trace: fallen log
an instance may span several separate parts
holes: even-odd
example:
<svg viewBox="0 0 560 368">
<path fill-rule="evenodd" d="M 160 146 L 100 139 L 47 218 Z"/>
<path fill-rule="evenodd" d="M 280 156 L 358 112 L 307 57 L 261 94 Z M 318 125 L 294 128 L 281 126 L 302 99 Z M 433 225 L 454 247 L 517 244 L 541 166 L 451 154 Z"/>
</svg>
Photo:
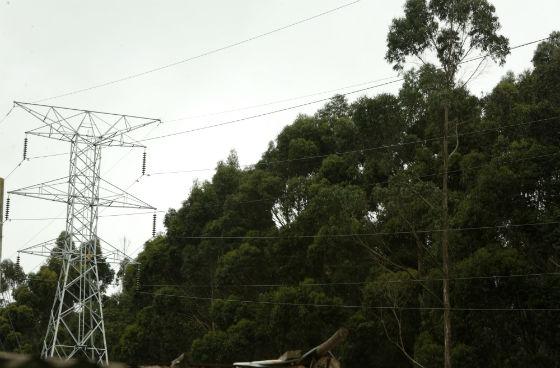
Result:
<svg viewBox="0 0 560 368">
<path fill-rule="evenodd" d="M 342 328 L 323 343 L 302 355 L 300 351 L 293 351 L 287 352 L 277 359 L 251 362 L 238 362 L 234 363 L 234 368 L 280 368 L 284 367 L 303 368 L 341 368 L 340 362 L 329 352 L 341 344 L 348 337 L 348 329 Z"/>
</svg>

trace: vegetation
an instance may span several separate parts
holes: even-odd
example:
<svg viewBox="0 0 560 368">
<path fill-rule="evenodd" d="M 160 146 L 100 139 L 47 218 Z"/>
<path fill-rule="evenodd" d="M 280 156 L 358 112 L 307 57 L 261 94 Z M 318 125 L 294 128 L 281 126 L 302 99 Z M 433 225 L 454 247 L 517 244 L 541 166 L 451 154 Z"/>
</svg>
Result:
<svg viewBox="0 0 560 368">
<path fill-rule="evenodd" d="M 508 73 L 489 95 L 479 98 L 471 94 L 463 83 L 449 83 L 449 73 L 427 62 L 416 70 L 408 70 L 398 95 L 383 94 L 349 103 L 343 96 L 336 96 L 312 116 L 301 115 L 277 136 L 254 168 L 240 168 L 235 152 L 217 166 L 212 181 L 197 183 L 179 209 L 169 211 L 165 218 L 166 232 L 147 242 L 138 257 L 142 270 L 126 264 L 118 275 L 123 291 L 106 297 L 104 311 L 111 359 L 135 363 L 169 362 L 183 352 L 188 352 L 194 362 L 223 363 L 273 357 L 286 350 L 312 347 L 343 325 L 350 329 L 350 337 L 340 352 L 345 367 L 440 367 L 444 365 L 443 280 L 449 279 L 450 314 L 453 330 L 450 357 L 454 367 L 556 367 L 560 359 L 560 313 L 556 310 L 560 296 L 560 228 L 557 223 L 560 213 L 560 132 L 560 33 L 555 33 L 535 51 L 532 70 L 517 76 Z M 57 280 L 57 263 L 51 259 L 35 274 L 24 276 L 7 260 L 1 266 L 13 300 L 0 310 L 0 339 L 6 350 L 39 351 Z M 441 253 L 443 229 L 442 188 L 444 105 L 452 121 L 448 169 L 449 277 L 444 276 Z M 105 269 L 104 282 L 110 283 L 114 275 Z M 447 88 L 446 103 L 442 104 L 441 89 Z M 397 53 L 392 61 L 401 62 Z"/>
<path fill-rule="evenodd" d="M 435 95 L 439 95 L 440 105 L 443 111 L 442 147 L 441 151 L 442 163 L 442 182 L 441 245 L 443 280 L 444 368 L 451 368 L 451 352 L 452 348 L 451 331 L 450 274 L 449 233 L 449 159 L 456 151 L 449 154 L 448 147 L 450 108 L 456 98 L 452 93 L 459 89 L 458 82 L 465 86 L 476 73 L 486 58 L 490 58 L 503 64 L 509 51 L 508 40 L 503 36 L 498 35 L 500 25 L 495 14 L 495 8 L 485 0 L 468 1 L 462 0 L 407 0 L 405 7 L 405 14 L 403 18 L 394 19 L 388 37 L 388 50 L 385 59 L 394 63 L 394 69 L 401 70 L 408 57 L 416 57 L 425 67 L 428 50 L 432 52 L 439 63 L 440 84 Z M 481 51 L 485 53 L 478 66 L 466 81 L 456 81 L 461 64 L 475 51 Z M 454 122 L 458 142 L 458 125 L 462 115 L 457 115 Z M 403 348 L 403 353 L 415 364 L 421 366 L 416 360 L 406 353 Z"/>
</svg>

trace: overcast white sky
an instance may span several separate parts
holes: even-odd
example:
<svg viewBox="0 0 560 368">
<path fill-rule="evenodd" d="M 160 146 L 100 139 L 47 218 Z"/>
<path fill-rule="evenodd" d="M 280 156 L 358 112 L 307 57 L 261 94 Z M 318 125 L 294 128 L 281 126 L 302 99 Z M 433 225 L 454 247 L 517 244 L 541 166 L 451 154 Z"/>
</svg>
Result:
<svg viewBox="0 0 560 368">
<path fill-rule="evenodd" d="M 0 114 L 6 114 L 14 100 L 30 102 L 95 85 L 191 57 L 306 18 L 352 1 L 331 0 L 141 1 L 35 1 L 3 0 L 0 4 Z M 254 41 L 180 65 L 102 88 L 46 101 L 48 104 L 167 119 L 198 117 L 165 123 L 149 134 L 153 136 L 248 116 L 333 95 L 329 93 L 231 113 L 199 117 L 217 112 L 297 97 L 394 76 L 392 69 L 384 60 L 386 35 L 391 19 L 402 14 L 404 0 L 386 1 L 364 0 L 341 10 Z M 237 150 L 242 164 L 249 164 L 258 160 L 270 141 L 300 113 L 312 113 L 321 105 L 313 105 L 220 128 L 148 142 L 148 172 L 212 168 L 233 149 Z M 545 37 L 559 29 L 560 2 L 556 0 L 539 0 L 528 3 L 520 0 L 494 0 L 504 33 L 514 45 Z M 129 189 L 132 193 L 161 210 L 179 206 L 186 197 L 194 180 L 211 178 L 212 170 L 189 173 L 146 177 Z M 14 221 L 4 224 L 4 257 L 15 259 L 17 249 L 54 238 L 64 229 L 64 220 L 46 221 Z M 151 215 L 99 218 L 99 236 L 121 247 L 125 236 L 130 242 L 128 249 L 134 256 L 151 234 Z M 21 159 L 24 132 L 37 126 L 37 121 L 22 111 L 15 110 L 0 127 L 0 176 L 6 177 Z M 5 181 L 8 191 L 67 175 L 67 156 L 26 161 Z M 104 178 L 121 187 L 128 187 L 140 174 L 142 151 L 113 148 L 104 153 L 102 171 Z M 504 68 L 490 65 L 469 85 L 474 94 L 487 93 L 508 69 L 517 73 L 529 68 L 535 45 L 512 52 Z M 64 216 L 64 205 L 13 196 L 11 219 Z M 65 143 L 30 136 L 29 156 L 66 152 L 70 147 Z M 34 269 L 42 260 L 31 256 L 22 256 L 22 264 L 27 271 Z M 383 92 L 397 92 L 398 84 L 368 91 L 370 96 Z M 159 214 L 158 230 L 164 229 Z M 118 213 L 112 209 L 103 214 Z"/>
</svg>

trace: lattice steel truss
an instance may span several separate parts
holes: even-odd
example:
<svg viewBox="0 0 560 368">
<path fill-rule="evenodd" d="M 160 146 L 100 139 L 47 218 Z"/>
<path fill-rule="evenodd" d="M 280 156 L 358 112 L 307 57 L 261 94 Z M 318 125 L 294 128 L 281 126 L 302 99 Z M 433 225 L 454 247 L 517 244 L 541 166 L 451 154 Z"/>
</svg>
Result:
<svg viewBox="0 0 560 368">
<path fill-rule="evenodd" d="M 70 148 L 69 176 L 12 191 L 8 194 L 39 198 L 67 204 L 66 233 L 62 248 L 54 239 L 20 251 L 24 253 L 61 258 L 62 266 L 42 351 L 42 357 L 82 358 L 104 364 L 109 363 L 103 316 L 101 284 L 98 266 L 100 262 L 118 262 L 127 256 L 97 237 L 98 207 L 111 207 L 141 209 L 154 209 L 153 207 L 102 179 L 100 173 L 102 147 L 114 146 L 129 147 L 144 147 L 128 134 L 151 124 L 158 124 L 161 120 L 28 103 L 15 102 L 16 105 L 34 116 L 43 123 L 40 127 L 27 132 L 27 134 L 69 142 Z M 99 252 L 103 248 L 109 248 L 102 257 Z"/>
</svg>

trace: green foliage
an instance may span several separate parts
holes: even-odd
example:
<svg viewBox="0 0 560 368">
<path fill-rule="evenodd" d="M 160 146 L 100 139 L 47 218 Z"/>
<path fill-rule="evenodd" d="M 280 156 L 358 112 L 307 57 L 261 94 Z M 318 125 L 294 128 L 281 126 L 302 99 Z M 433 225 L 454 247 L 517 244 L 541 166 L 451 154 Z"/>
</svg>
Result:
<svg viewBox="0 0 560 368">
<path fill-rule="evenodd" d="M 8 259 L 5 259 L 0 264 L 0 275 L 2 282 L 1 288 L 0 292 L 4 293 L 8 293 L 13 290 L 19 285 L 25 281 L 25 274 L 20 266 Z"/>
<path fill-rule="evenodd" d="M 230 364 L 234 361 L 275 358 L 287 350 L 313 348 L 343 325 L 352 331 L 347 342 L 337 351 L 346 367 L 414 367 L 414 360 L 426 367 L 441 367 L 443 351 L 440 246 L 441 89 L 448 87 L 446 73 L 429 64 L 416 71 L 406 73 L 404 85 L 396 96 L 363 97 L 351 104 L 339 95 L 312 116 L 301 116 L 283 129 L 255 167 L 241 168 L 235 152 L 218 164 L 212 180 L 196 183 L 180 208 L 166 213 L 166 233 L 148 241 L 137 258 L 142 267 L 123 265 L 118 275 L 123 289 L 105 298 L 104 310 L 111 359 L 137 364 L 168 363 L 185 351 L 194 362 Z M 560 231 L 555 223 L 560 215 L 560 165 L 557 157 L 560 136 L 555 127 L 559 120 L 541 120 L 559 115 L 560 40 L 556 34 L 538 47 L 534 60 L 534 69 L 518 76 L 508 73 L 489 95 L 479 99 L 456 85 L 448 93 L 450 115 L 461 117 L 456 133 L 451 131 L 450 193 L 452 276 L 453 359 L 455 367 L 553 367 L 559 360 L 560 318 L 557 312 L 511 309 L 543 309 L 559 307 Z M 506 54 L 507 42 L 488 36 L 499 28 L 487 1 L 407 1 L 405 17 L 394 22 L 389 42 L 396 51 L 387 57 L 399 65 L 410 55 L 432 48 L 433 36 L 443 58 L 453 61 L 461 51 L 450 28 L 475 27 L 465 44 L 494 54 L 500 61 Z M 24 280 L 10 262 L 1 265 L 10 296 L 0 310 L 0 340 L 6 350 L 39 351 L 54 294 L 60 265 L 54 258 Z M 103 269 L 105 284 L 113 278 L 112 270 Z M 451 49 L 442 46 L 445 38 L 453 40 Z M 58 241 L 63 246 L 65 234 Z"/>
<path fill-rule="evenodd" d="M 474 50 L 479 50 L 501 64 L 505 63 L 505 58 L 509 52 L 508 41 L 505 37 L 497 34 L 500 29 L 499 21 L 494 14 L 495 8 L 486 0 L 411 0 L 407 0 L 405 7 L 405 17 L 394 19 L 387 38 L 388 51 L 385 58 L 393 64 L 396 70 L 402 70 L 408 57 L 418 57 L 423 64 L 431 61 L 423 59 L 427 51 L 432 51 L 446 75 L 446 82 L 448 86 L 452 86 L 459 66 Z"/>
</svg>

